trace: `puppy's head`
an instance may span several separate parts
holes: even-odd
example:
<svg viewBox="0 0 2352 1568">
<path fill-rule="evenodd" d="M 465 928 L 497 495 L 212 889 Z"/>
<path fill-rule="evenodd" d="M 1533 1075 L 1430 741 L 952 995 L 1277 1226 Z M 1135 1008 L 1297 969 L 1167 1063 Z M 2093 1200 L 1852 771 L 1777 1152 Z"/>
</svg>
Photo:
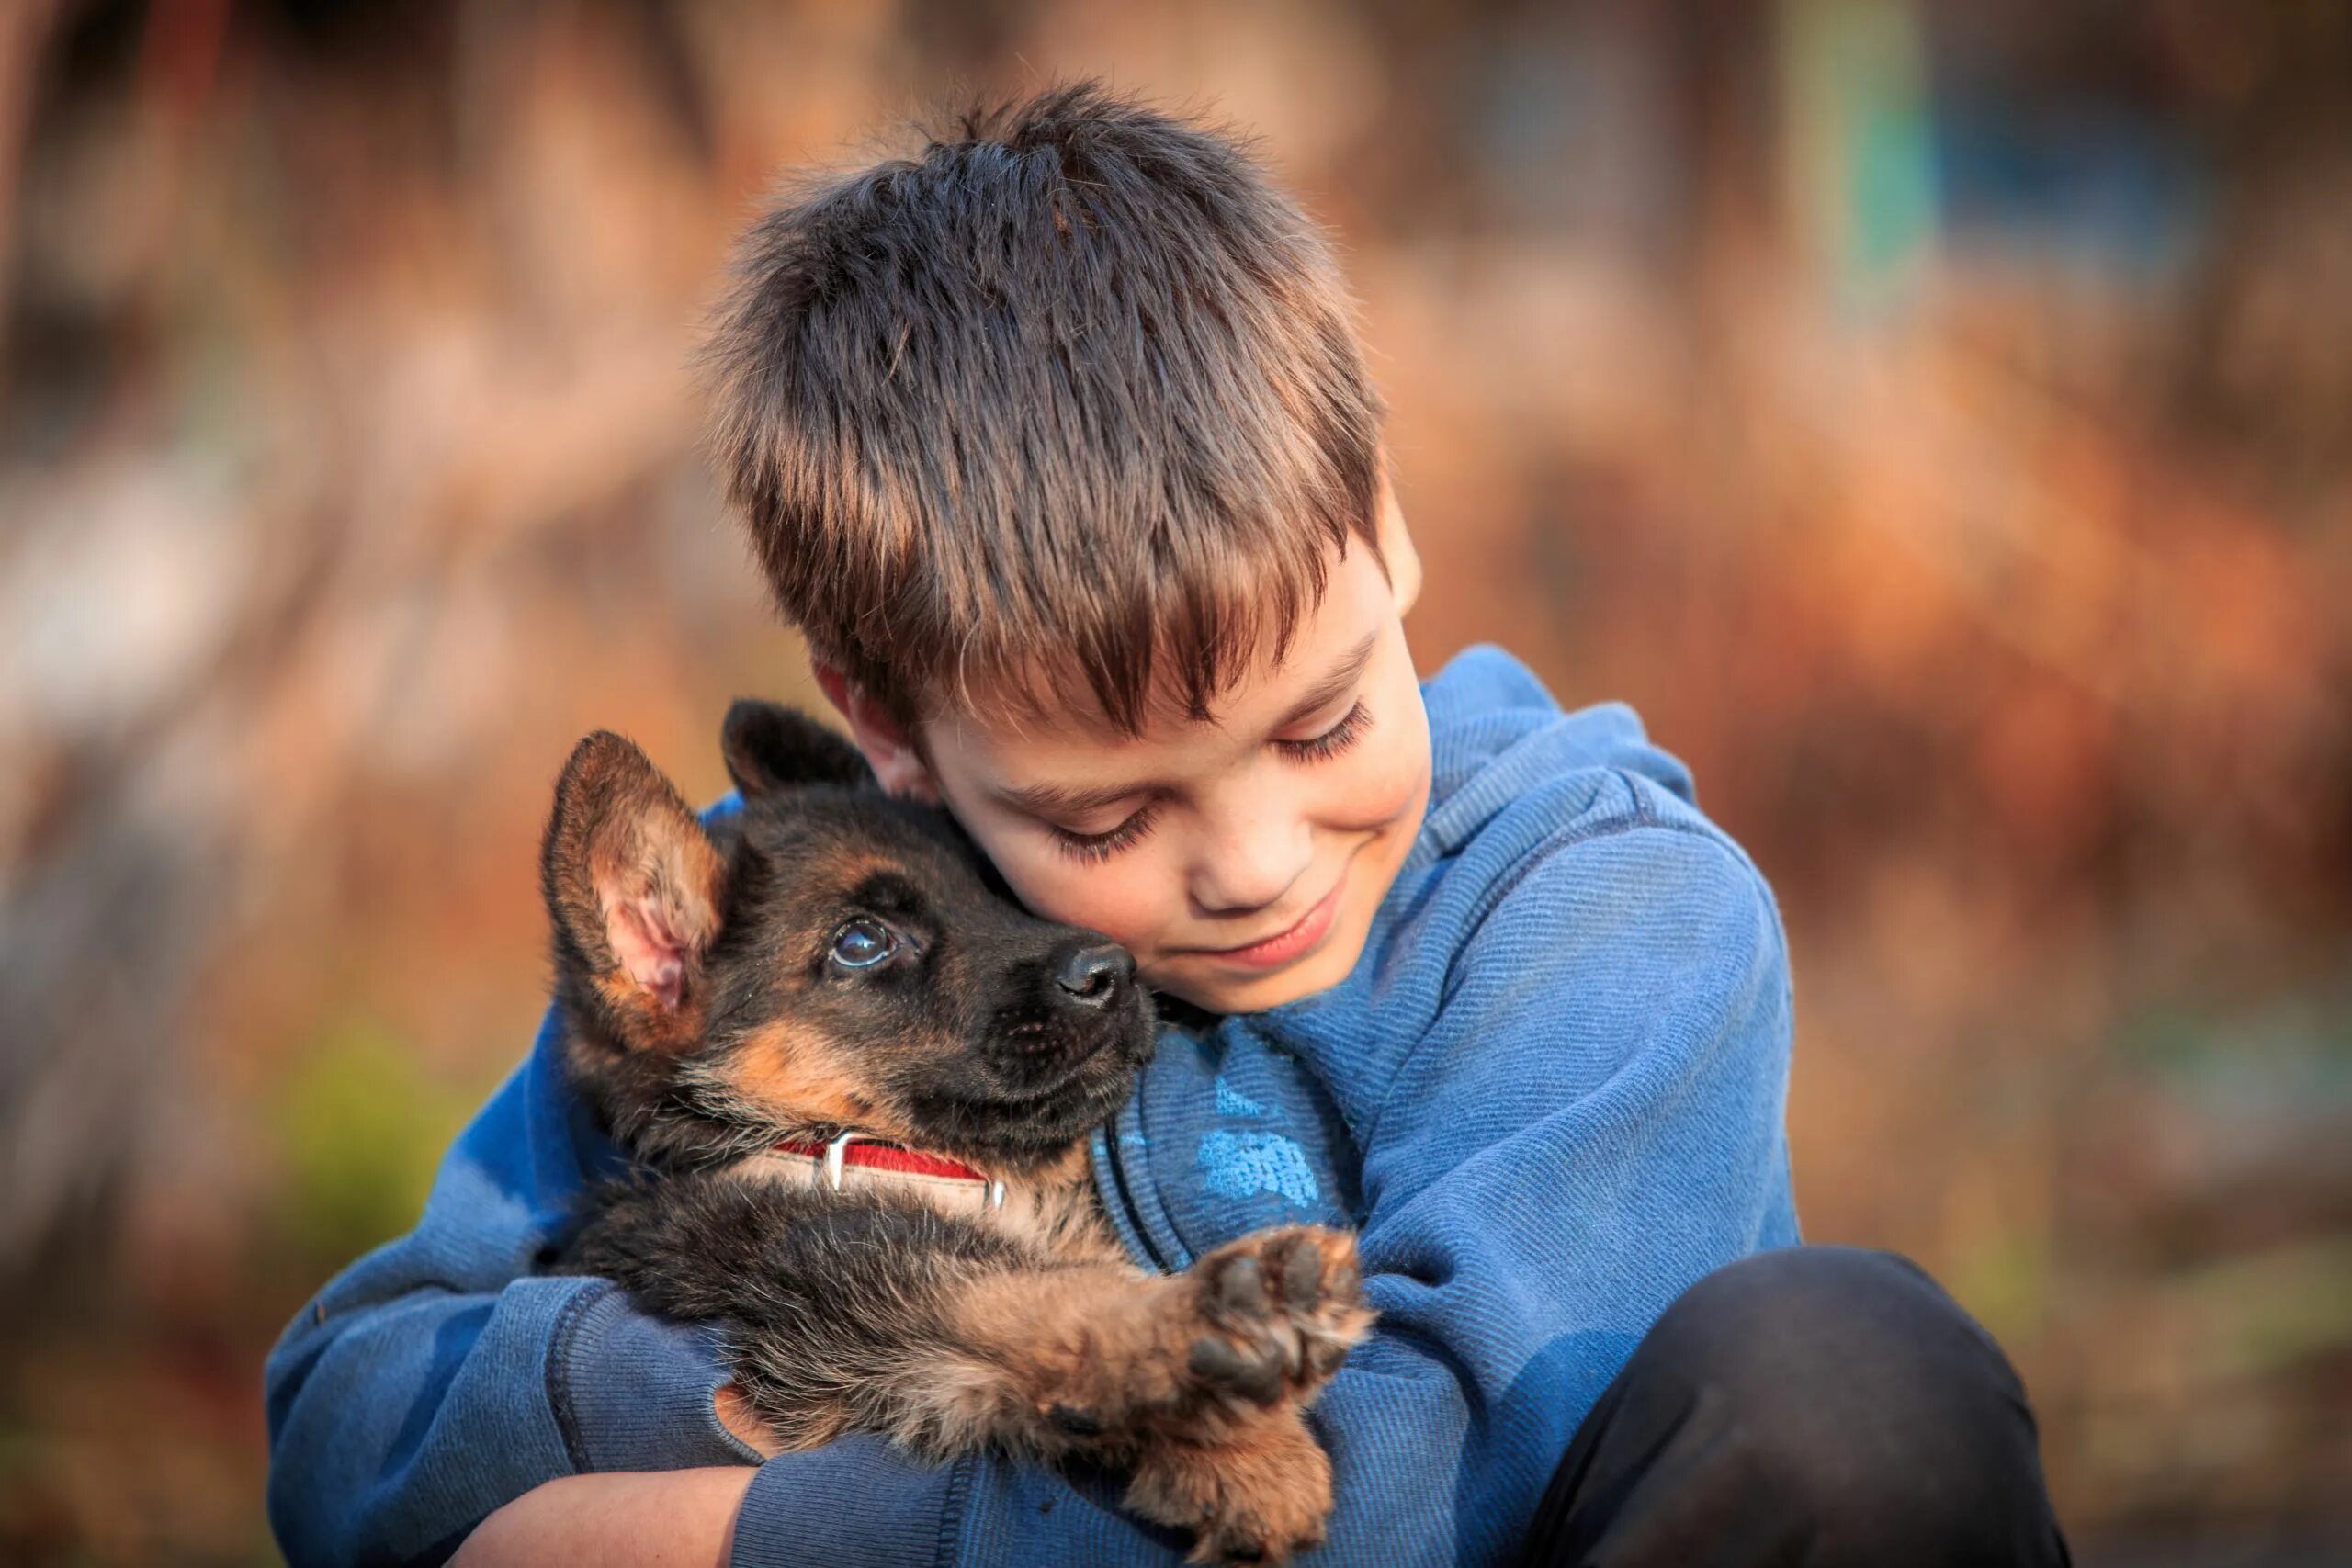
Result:
<svg viewBox="0 0 2352 1568">
<path fill-rule="evenodd" d="M 781 1140 L 856 1130 L 1013 1173 L 1055 1162 L 1123 1102 L 1153 1046 L 1153 1015 L 1126 953 L 1099 935 L 1035 919 L 1017 907 L 944 813 L 881 795 L 853 746 L 803 714 L 746 700 L 729 711 L 722 742 L 743 807 L 707 829 L 635 745 L 606 732 L 583 739 L 564 769 L 543 848 L 543 874 L 573 1072 L 622 1141 L 642 1157 L 669 1162 L 722 1161 Z"/>
</svg>

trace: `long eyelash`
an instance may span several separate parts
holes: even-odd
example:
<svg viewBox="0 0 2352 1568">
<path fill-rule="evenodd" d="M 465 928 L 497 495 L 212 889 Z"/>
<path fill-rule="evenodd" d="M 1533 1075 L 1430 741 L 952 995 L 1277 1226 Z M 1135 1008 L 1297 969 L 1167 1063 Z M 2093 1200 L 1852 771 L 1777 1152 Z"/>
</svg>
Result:
<svg viewBox="0 0 2352 1568">
<path fill-rule="evenodd" d="M 1089 835 L 1078 834 L 1057 827 L 1051 829 L 1059 849 L 1066 854 L 1082 863 L 1099 863 L 1133 845 L 1148 831 L 1158 809 L 1155 806 L 1146 805 L 1115 828 L 1104 833 Z"/>
<path fill-rule="evenodd" d="M 1356 743 L 1370 727 L 1373 716 L 1360 699 L 1343 718 L 1321 735 L 1305 740 L 1275 742 L 1295 760 L 1311 762 L 1325 761 L 1344 751 Z"/>
<path fill-rule="evenodd" d="M 1073 859 L 1085 863 L 1098 863 L 1134 845 L 1150 829 L 1157 807 L 1146 806 L 1114 829 L 1102 834 L 1080 834 L 1057 827 L 1050 828 L 1059 850 Z M 1357 743 L 1371 726 L 1372 715 L 1361 699 L 1345 716 L 1323 734 L 1303 740 L 1275 742 L 1289 756 L 1304 762 L 1320 762 L 1340 754 Z"/>
</svg>

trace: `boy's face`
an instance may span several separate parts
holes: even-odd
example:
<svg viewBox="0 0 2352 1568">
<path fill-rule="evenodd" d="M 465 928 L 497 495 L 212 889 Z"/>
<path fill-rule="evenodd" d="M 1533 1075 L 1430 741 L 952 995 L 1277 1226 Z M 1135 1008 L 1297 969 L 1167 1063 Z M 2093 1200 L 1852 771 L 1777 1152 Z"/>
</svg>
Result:
<svg viewBox="0 0 2352 1568">
<path fill-rule="evenodd" d="M 1043 720 L 1000 717 L 986 701 L 926 721 L 919 749 L 864 701 L 826 680 L 886 788 L 936 799 L 954 813 L 1026 905 L 1045 918 L 1102 931 L 1127 946 L 1152 987 L 1218 1013 L 1262 1010 L 1323 989 L 1347 976 L 1423 818 L 1431 769 L 1426 716 L 1400 619 L 1418 583 L 1419 568 L 1392 502 L 1385 506 L 1383 548 L 1390 571 L 1360 547 L 1334 558 L 1322 602 L 1299 626 L 1282 663 L 1262 665 L 1226 693 L 1210 723 L 1158 714 L 1136 738 L 1075 714 Z"/>
</svg>

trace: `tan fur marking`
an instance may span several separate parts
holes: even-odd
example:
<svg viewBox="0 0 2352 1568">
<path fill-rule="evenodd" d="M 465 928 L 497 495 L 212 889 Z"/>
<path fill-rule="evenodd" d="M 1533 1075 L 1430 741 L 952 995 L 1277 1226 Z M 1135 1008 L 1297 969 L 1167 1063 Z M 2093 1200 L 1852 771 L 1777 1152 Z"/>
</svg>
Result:
<svg viewBox="0 0 2352 1568">
<path fill-rule="evenodd" d="M 720 1071 L 736 1095 L 780 1125 L 830 1125 L 855 1127 L 886 1137 L 903 1137 L 904 1130 L 889 1124 L 852 1068 L 836 1056 L 831 1040 L 800 1021 L 788 1019 L 771 1024 L 745 1041 Z"/>
<path fill-rule="evenodd" d="M 903 1438 L 921 1450 L 946 1453 L 983 1447 L 998 1447 L 1041 1458 L 1053 1451 L 1038 1444 L 1024 1414 L 1010 1402 L 1012 1393 L 1002 1368 L 979 1359 L 950 1355 L 905 1371 L 900 1393 L 904 1416 Z"/>
<path fill-rule="evenodd" d="M 1126 1506 L 1144 1517 L 1197 1532 L 1189 1562 L 1206 1562 L 1244 1555 L 1272 1564 L 1320 1543 L 1332 1500 L 1330 1461 L 1295 1407 L 1277 1407 L 1211 1446 L 1168 1442 L 1152 1446 L 1138 1462 L 1125 1499 Z"/>
<path fill-rule="evenodd" d="M 1131 1266 L 1095 1263 L 1035 1274 L 1001 1274 L 976 1280 L 951 1309 L 958 1337 L 1004 1369 L 1020 1392 L 1018 1397 L 1041 1419 L 1057 1405 L 1093 1411 L 1113 1427 L 1129 1427 L 1136 1413 L 1176 1407 L 1184 1393 L 1183 1371 L 1191 1337 L 1200 1332 L 1198 1321 L 1184 1308 L 1182 1287 L 1175 1280 L 1144 1275 Z"/>
<path fill-rule="evenodd" d="M 1046 1177 L 1011 1182 L 1004 1208 L 979 1215 L 980 1223 L 1065 1262 L 1122 1265 L 1125 1257 L 1097 1212 L 1091 1183 L 1082 1162 L 1076 1176 L 1056 1171 Z"/>
<path fill-rule="evenodd" d="M 839 846 L 828 846 L 821 853 L 808 857 L 801 874 L 808 884 L 848 892 L 861 886 L 870 877 L 886 874 L 907 876 L 907 863 L 897 858 Z"/>
<path fill-rule="evenodd" d="M 1168 1435 L 1188 1441 L 1216 1441 L 1268 1406 L 1302 1405 L 1313 1398 L 1373 1320 L 1359 1303 L 1353 1237 L 1318 1227 L 1295 1226 L 1254 1233 L 1210 1254 L 1182 1276 L 1149 1276 L 1123 1262 L 1077 1264 L 1047 1272 L 994 1274 L 973 1280 L 949 1307 L 956 1338 L 1001 1366 L 1041 1417 L 1058 1406 L 1087 1409 L 1107 1427 Z M 1292 1300 L 1282 1280 L 1292 1266 L 1304 1267 L 1306 1295 Z M 1235 1291 L 1244 1270 L 1255 1288 Z"/>
</svg>

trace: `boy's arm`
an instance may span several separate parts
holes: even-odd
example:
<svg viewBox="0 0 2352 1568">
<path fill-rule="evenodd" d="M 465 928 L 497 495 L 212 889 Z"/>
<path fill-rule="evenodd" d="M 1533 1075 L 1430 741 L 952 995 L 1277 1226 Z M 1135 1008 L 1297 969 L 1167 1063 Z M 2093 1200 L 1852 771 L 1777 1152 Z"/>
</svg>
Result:
<svg viewBox="0 0 2352 1568">
<path fill-rule="evenodd" d="M 1333 1523 L 1333 1561 L 1390 1542 L 1412 1545 L 1397 1561 L 1508 1562 L 1578 1425 L 1665 1306 L 1704 1273 L 1756 1250 L 1797 1241 L 1783 1126 L 1792 1023 L 1786 945 L 1769 890 L 1737 852 L 1700 829 L 1654 822 L 1564 842 L 1539 857 L 1467 936 L 1433 1030 L 1400 1066 L 1363 1138 L 1366 1291 L 1383 1321 L 1327 1394 L 1341 1501 Z"/>
<path fill-rule="evenodd" d="M 282 1550 L 295 1568 L 313 1563 L 439 1562 L 491 1511 L 552 1478 L 589 1470 L 646 1470 L 752 1463 L 758 1456 L 721 1427 L 712 1402 L 721 1373 L 708 1336 L 639 1314 L 608 1280 L 530 1274 L 537 1251 L 568 1226 L 570 1205 L 608 1147 L 566 1090 L 552 1013 L 529 1057 L 463 1133 L 444 1159 L 418 1228 L 345 1269 L 295 1316 L 266 1364 L 271 1452 L 269 1513 Z"/>
<path fill-rule="evenodd" d="M 1312 1412 L 1334 1461 L 1337 1501 L 1321 1562 L 1473 1564 L 1509 1559 L 1575 1428 L 1658 1313 L 1696 1278 L 1749 1251 L 1795 1241 L 1782 1122 L 1791 1028 L 1786 953 L 1777 915 L 1760 877 L 1726 845 L 1697 829 L 1651 822 L 1548 846 L 1469 934 L 1433 1026 L 1398 1066 L 1363 1125 L 1365 1292 L 1383 1316 Z M 771 1460 L 752 1485 L 736 1523 L 737 1568 L 820 1562 L 837 1568 L 899 1562 L 1175 1564 L 1184 1542 L 1118 1514 L 1113 1483 L 1071 1483 L 1042 1469 L 978 1457 L 927 1472 L 869 1450 L 847 1489 L 839 1457 L 829 1451 Z"/>
</svg>

